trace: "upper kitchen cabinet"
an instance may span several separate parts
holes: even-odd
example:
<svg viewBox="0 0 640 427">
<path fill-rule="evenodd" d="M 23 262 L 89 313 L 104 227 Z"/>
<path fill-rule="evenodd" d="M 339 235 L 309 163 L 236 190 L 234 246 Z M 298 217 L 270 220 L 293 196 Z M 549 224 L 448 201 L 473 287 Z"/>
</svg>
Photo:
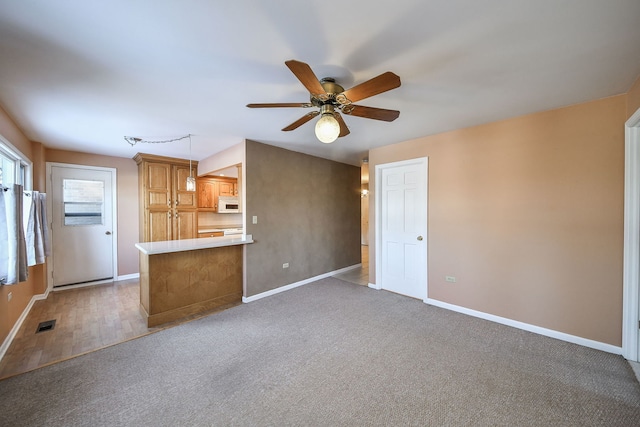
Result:
<svg viewBox="0 0 640 427">
<path fill-rule="evenodd" d="M 197 178 L 198 198 L 197 205 L 200 210 L 211 211 L 218 211 L 218 200 L 220 196 L 238 196 L 238 180 L 234 178 L 207 176 Z"/>
<path fill-rule="evenodd" d="M 219 185 L 218 181 L 212 178 L 197 178 L 198 200 L 198 208 L 202 209 L 213 210 L 217 209 L 217 199 L 219 195 Z"/>
<path fill-rule="evenodd" d="M 139 168 L 140 226 L 140 241 L 145 242 L 197 238 L 197 192 L 187 191 L 186 186 L 187 177 L 190 175 L 189 160 L 164 157 L 139 153 L 134 158 Z M 196 177 L 197 167 L 197 162 L 191 161 L 191 175 Z"/>
<path fill-rule="evenodd" d="M 237 196 L 237 179 L 233 179 L 232 181 L 230 180 L 220 180 L 219 183 L 219 195 L 222 196 Z"/>
</svg>

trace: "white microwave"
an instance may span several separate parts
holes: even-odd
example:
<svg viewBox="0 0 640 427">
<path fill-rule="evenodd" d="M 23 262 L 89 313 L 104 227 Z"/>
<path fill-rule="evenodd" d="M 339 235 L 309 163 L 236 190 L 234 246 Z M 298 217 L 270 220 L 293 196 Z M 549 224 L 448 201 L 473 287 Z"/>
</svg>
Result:
<svg viewBox="0 0 640 427">
<path fill-rule="evenodd" d="M 218 206 L 217 213 L 240 213 L 239 201 L 238 197 L 224 196 L 220 196 L 218 199 Z"/>
</svg>

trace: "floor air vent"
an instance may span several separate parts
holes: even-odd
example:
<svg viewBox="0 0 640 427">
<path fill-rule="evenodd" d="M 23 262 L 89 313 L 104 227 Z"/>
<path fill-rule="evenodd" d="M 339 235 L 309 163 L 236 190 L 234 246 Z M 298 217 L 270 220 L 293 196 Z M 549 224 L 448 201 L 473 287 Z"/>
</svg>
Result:
<svg viewBox="0 0 640 427">
<path fill-rule="evenodd" d="M 44 321 L 46 322 L 41 322 L 38 326 L 36 333 L 38 333 L 48 331 L 54 329 L 56 321 L 55 318 L 54 320 Z"/>
</svg>

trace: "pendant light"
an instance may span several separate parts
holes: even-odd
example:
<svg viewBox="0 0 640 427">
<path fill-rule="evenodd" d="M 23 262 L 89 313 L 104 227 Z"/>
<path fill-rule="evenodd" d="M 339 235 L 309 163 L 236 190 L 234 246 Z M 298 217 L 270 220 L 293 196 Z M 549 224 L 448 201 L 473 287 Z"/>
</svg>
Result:
<svg viewBox="0 0 640 427">
<path fill-rule="evenodd" d="M 186 190 L 189 191 L 195 192 L 196 190 L 196 181 L 192 174 L 191 143 L 191 134 L 189 134 L 189 175 L 186 180 Z"/>
</svg>

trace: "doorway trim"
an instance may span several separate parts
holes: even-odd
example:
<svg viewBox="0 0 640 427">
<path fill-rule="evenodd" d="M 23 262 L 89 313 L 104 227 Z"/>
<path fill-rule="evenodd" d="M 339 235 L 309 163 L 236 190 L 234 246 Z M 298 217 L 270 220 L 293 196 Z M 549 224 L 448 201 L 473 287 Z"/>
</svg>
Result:
<svg viewBox="0 0 640 427">
<path fill-rule="evenodd" d="M 639 291 L 640 285 L 640 108 L 625 122 L 625 174 L 624 197 L 624 242 L 623 295 L 622 342 L 622 355 L 628 360 L 638 362 L 640 358 L 640 344 L 639 340 L 640 330 L 640 295 Z"/>
<path fill-rule="evenodd" d="M 98 170 L 96 171 L 111 172 L 112 192 L 112 221 L 113 229 L 112 233 L 113 237 L 112 254 L 112 258 L 113 278 L 109 280 L 101 280 L 75 285 L 64 286 L 64 290 L 89 286 L 118 280 L 117 245 L 118 247 L 117 202 L 117 169 L 113 168 L 94 166 L 72 164 L 52 162 L 46 162 L 46 187 L 50 194 L 52 187 L 52 167 L 57 167 L 73 169 Z M 47 197 L 47 215 L 49 223 L 49 230 L 51 241 L 53 247 L 52 223 L 53 217 L 52 213 L 53 207 L 52 197 Z M 47 292 L 54 291 L 53 282 L 53 262 L 47 262 Z"/>
<path fill-rule="evenodd" d="M 425 258 L 424 263 L 425 270 L 424 272 L 425 296 L 422 302 L 427 302 L 429 297 L 428 288 L 428 237 L 429 233 L 428 226 L 428 207 L 429 203 L 428 170 L 428 157 L 419 157 L 395 162 L 379 164 L 375 165 L 375 205 L 374 209 L 375 213 L 375 220 L 374 224 L 375 230 L 375 261 L 376 283 L 367 285 L 371 288 L 378 290 L 382 290 L 382 220 L 381 216 L 383 199 L 381 196 L 382 192 L 382 171 L 387 168 L 392 168 L 414 164 L 418 164 L 423 168 L 425 195 L 425 229 L 424 238 L 426 239 L 424 253 Z"/>
</svg>

